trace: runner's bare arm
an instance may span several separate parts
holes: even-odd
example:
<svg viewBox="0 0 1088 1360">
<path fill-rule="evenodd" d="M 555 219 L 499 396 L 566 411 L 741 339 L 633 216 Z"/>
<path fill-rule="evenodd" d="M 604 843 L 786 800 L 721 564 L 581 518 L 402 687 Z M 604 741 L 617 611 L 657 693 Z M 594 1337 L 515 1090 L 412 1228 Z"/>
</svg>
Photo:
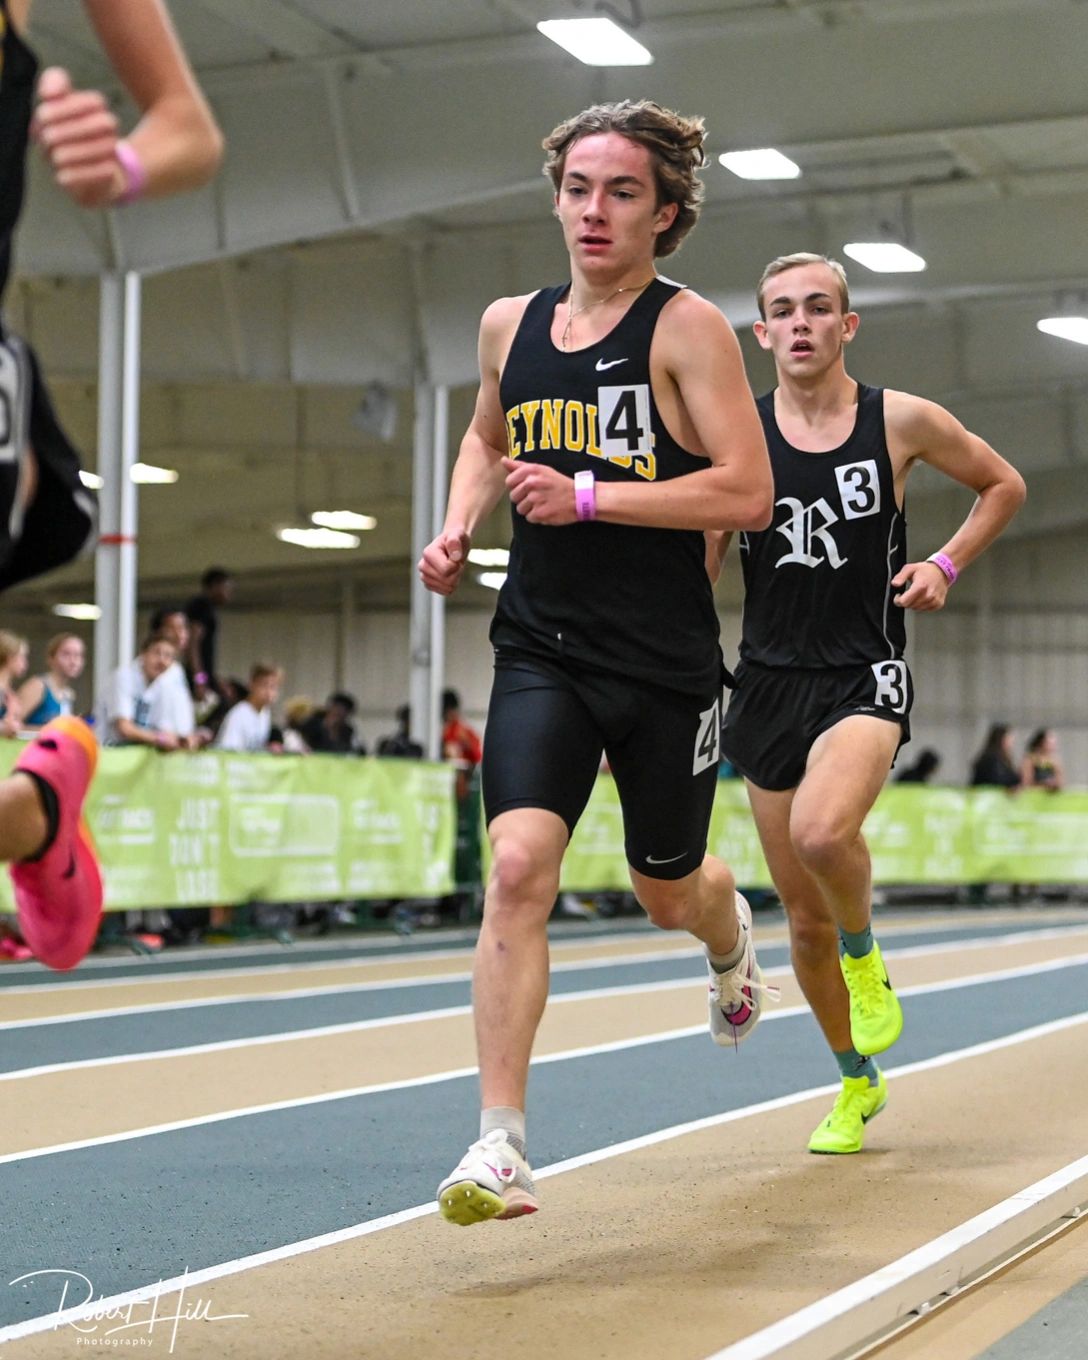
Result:
<svg viewBox="0 0 1088 1360">
<path fill-rule="evenodd" d="M 501 298 L 486 310 L 481 322 L 479 341 L 480 385 L 474 412 L 454 465 L 443 532 L 424 550 L 418 569 L 426 588 L 447 596 L 456 588 L 466 565 L 472 536 L 482 520 L 495 508 L 503 494 L 505 474 L 501 463 L 508 447 L 505 420 L 499 390 L 500 375 L 511 340 L 528 298 Z"/>
<path fill-rule="evenodd" d="M 143 115 L 127 139 L 145 175 L 142 195 L 162 196 L 199 186 L 212 177 L 222 158 L 223 138 L 192 73 L 162 0 L 84 0 L 85 7 L 109 60 Z M 55 66 L 44 71 L 39 82 L 34 134 L 51 162 L 59 186 L 84 207 L 101 207 L 121 200 L 132 186 L 116 154 L 120 128 L 101 91 L 73 89 L 68 72 Z"/>
<path fill-rule="evenodd" d="M 715 584 L 719 579 L 730 544 L 733 536 L 731 531 L 705 530 L 704 535 L 706 546 L 706 570 L 711 583 Z"/>
<path fill-rule="evenodd" d="M 885 392 L 885 418 L 890 453 L 900 466 L 899 481 L 904 477 L 912 461 L 923 461 L 978 494 L 966 519 L 949 541 L 935 550 L 949 557 L 958 572 L 975 560 L 1004 530 L 1024 501 L 1027 492 L 1021 475 L 985 441 L 967 430 L 957 418 L 936 403 L 905 393 L 890 391 Z M 894 601 L 902 607 L 925 611 L 942 608 L 950 582 L 942 569 L 933 562 L 910 562 L 893 578 L 892 585 L 909 585 Z"/>
</svg>

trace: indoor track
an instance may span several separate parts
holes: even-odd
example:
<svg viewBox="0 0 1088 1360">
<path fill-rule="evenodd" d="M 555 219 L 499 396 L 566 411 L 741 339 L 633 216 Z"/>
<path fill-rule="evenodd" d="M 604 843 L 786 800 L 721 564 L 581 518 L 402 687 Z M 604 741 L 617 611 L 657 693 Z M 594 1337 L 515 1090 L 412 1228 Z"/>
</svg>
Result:
<svg viewBox="0 0 1088 1360">
<path fill-rule="evenodd" d="M 530 1092 L 530 1150 L 543 1209 L 532 1218 L 462 1229 L 443 1224 L 432 1211 L 434 1187 L 476 1134 L 476 1089 L 469 991 L 471 940 L 465 933 L 181 952 L 149 960 L 94 958 L 69 976 L 23 966 L 0 969 L 3 1225 L 0 1349 L 5 1357 L 108 1355 L 133 1350 L 193 1357 L 371 1357 L 375 1360 L 522 1360 L 563 1349 L 566 1359 L 757 1360 L 759 1333 L 935 1239 L 1088 1154 L 1088 911 L 1058 909 L 878 913 L 878 935 L 907 1016 L 903 1038 L 885 1058 L 891 1096 L 860 1157 L 815 1158 L 804 1144 L 835 1095 L 835 1068 L 791 976 L 781 918 L 756 915 L 760 961 L 784 995 L 738 1052 L 717 1049 L 706 1035 L 703 965 L 690 940 L 620 923 L 556 928 L 552 996 L 538 1039 Z M 885 1360 L 1079 1357 L 1088 1331 L 1088 1227 L 1083 1222 L 884 1346 Z M 93 1316 L 58 1322 L 57 1309 L 104 1299 Z"/>
</svg>

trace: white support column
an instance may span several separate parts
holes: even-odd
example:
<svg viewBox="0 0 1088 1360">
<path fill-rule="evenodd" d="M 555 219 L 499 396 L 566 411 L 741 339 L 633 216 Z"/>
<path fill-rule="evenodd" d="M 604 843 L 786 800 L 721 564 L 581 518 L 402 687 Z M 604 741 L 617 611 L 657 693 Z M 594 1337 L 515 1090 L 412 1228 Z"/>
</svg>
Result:
<svg viewBox="0 0 1088 1360">
<path fill-rule="evenodd" d="M 354 581 L 346 578 L 340 582 L 335 672 L 334 690 L 352 690 L 349 682 L 350 662 L 350 643 L 356 609 L 356 598 Z"/>
<path fill-rule="evenodd" d="M 112 671 L 135 654 L 137 642 L 135 634 L 137 571 L 137 490 L 130 473 L 138 458 L 139 420 L 141 279 L 137 273 L 105 273 L 100 280 L 100 323 L 98 469 L 104 483 L 100 493 L 100 534 L 95 563 L 95 596 L 101 613 L 95 627 L 94 687 L 96 703 L 108 694 Z"/>
<path fill-rule="evenodd" d="M 433 452 L 431 492 L 431 521 L 429 542 L 440 533 L 444 524 L 448 490 L 449 440 L 449 387 L 443 383 L 434 389 Z M 432 727 L 432 748 L 437 756 L 441 758 L 441 696 L 445 683 L 445 597 L 429 593 L 430 623 L 430 661 L 429 714 Z"/>
<path fill-rule="evenodd" d="M 439 758 L 436 706 L 432 702 L 432 596 L 422 584 L 415 567 L 424 549 L 432 539 L 435 437 L 435 388 L 418 377 L 414 389 L 415 411 L 413 456 L 412 567 L 410 606 L 410 673 L 409 696 L 413 728 L 427 758 Z"/>
</svg>

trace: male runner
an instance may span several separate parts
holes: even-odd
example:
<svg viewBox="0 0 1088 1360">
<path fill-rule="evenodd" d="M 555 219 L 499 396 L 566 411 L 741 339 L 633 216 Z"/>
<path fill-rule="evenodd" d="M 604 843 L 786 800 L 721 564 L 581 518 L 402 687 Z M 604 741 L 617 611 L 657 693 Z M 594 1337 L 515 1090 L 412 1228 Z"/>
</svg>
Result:
<svg viewBox="0 0 1088 1360">
<path fill-rule="evenodd" d="M 809 1140 L 813 1153 L 859 1152 L 866 1122 L 883 1108 L 887 1083 L 871 1057 L 891 1047 L 901 1032 L 902 1014 L 871 931 L 871 863 L 860 828 L 908 734 L 913 685 L 905 659 L 905 610 L 939 610 L 955 578 L 1000 534 L 1025 497 L 1023 479 L 1006 461 L 942 407 L 918 397 L 856 383 L 845 371 L 844 350 L 858 328 L 841 265 L 816 254 L 795 254 L 772 261 L 759 281 L 757 339 L 774 357 L 779 386 L 758 402 L 775 478 L 775 511 L 771 526 L 743 533 L 740 544 L 746 591 L 740 660 L 723 734 L 723 750 L 743 774 L 769 869 L 789 917 L 793 968 L 842 1070 L 843 1087 L 833 1109 Z M 972 510 L 952 538 L 924 561 L 908 561 L 903 504 L 907 476 L 917 462 L 925 462 L 978 493 Z M 715 576 L 731 536 L 728 530 L 711 537 L 707 563 Z"/>
<path fill-rule="evenodd" d="M 712 304 L 655 273 L 655 258 L 672 253 L 697 220 L 703 125 L 644 101 L 595 106 L 560 126 L 544 141 L 572 282 L 492 304 L 483 316 L 479 347 L 482 386 L 454 469 L 444 530 L 424 552 L 420 572 L 428 588 L 449 595 L 462 577 L 474 529 L 508 489 L 514 507 L 511 561 L 492 627 L 495 674 L 484 744 L 483 795 L 493 857 L 474 969 L 474 1003 L 483 1108 L 479 1139 L 438 1189 L 440 1210 L 460 1225 L 532 1212 L 538 1207 L 525 1154 L 525 1092 L 532 1045 L 548 990 L 547 919 L 556 898 L 561 861 L 606 752 L 623 807 L 626 851 L 634 891 L 657 927 L 687 930 L 706 945 L 711 981 L 710 1025 L 716 1041 L 732 1044 L 746 1036 L 758 1019 L 762 984 L 750 937 L 750 914 L 726 865 L 704 853 L 718 765 L 722 663 L 702 531 L 716 525 L 756 529 L 769 521 L 771 484 L 767 455 L 734 334 Z"/>
<path fill-rule="evenodd" d="M 14 234 L 23 202 L 26 149 L 31 129 L 50 163 L 57 184 L 80 205 L 92 208 L 124 203 L 145 195 L 164 195 L 205 182 L 215 170 L 221 154 L 221 139 L 159 0 L 84 0 L 85 8 L 112 64 L 143 115 L 129 138 L 119 139 L 117 122 L 101 92 L 74 89 L 66 71 L 51 67 L 38 80 L 35 109 L 36 60 L 23 38 L 31 0 L 0 0 L 0 299 L 9 277 Z M 74 967 L 94 942 L 102 905 L 101 879 L 92 844 L 80 817 L 98 754 L 90 728 L 74 717 L 61 717 L 48 724 L 19 756 L 15 773 L 0 782 L 0 859 L 11 862 L 20 929 L 40 960 L 56 968 Z M 74 558 L 95 532 L 95 502 L 80 482 L 78 459 L 55 416 L 33 352 L 0 323 L 0 591 Z"/>
</svg>

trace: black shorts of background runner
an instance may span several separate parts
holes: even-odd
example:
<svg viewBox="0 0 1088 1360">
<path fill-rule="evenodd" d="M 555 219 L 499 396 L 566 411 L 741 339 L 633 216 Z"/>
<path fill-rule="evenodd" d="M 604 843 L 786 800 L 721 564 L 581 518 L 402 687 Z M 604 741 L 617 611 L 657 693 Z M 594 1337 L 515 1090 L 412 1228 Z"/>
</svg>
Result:
<svg viewBox="0 0 1088 1360">
<path fill-rule="evenodd" d="M 866 666 L 813 669 L 770 668 L 746 661 L 738 666 L 722 732 L 723 752 L 743 776 L 761 789 L 780 792 L 800 785 L 811 748 L 817 738 L 844 718 L 854 715 L 874 716 L 896 723 L 901 729 L 899 748 L 910 740 L 909 715 L 913 701 L 913 683 L 905 661 L 889 660 Z"/>
<path fill-rule="evenodd" d="M 498 651 L 483 750 L 483 796 L 487 821 L 515 808 L 541 808 L 558 814 L 572 834 L 592 791 L 603 752 L 607 757 L 623 810 L 626 858 L 633 869 L 650 878 L 677 880 L 698 869 L 704 859 L 719 762 L 721 693 L 718 688 L 701 699 L 652 685 L 632 682 L 617 674 L 565 665 L 561 668 L 544 659 L 503 649 Z"/>
<path fill-rule="evenodd" d="M 0 592 L 70 561 L 91 543 L 97 526 L 96 498 L 81 482 L 79 459 L 59 424 L 32 350 L 15 336 L 0 334 L 0 564 Z M 37 465 L 37 489 L 24 514 L 20 514 L 16 502 L 20 471 L 28 447 L 33 450 Z"/>
</svg>

